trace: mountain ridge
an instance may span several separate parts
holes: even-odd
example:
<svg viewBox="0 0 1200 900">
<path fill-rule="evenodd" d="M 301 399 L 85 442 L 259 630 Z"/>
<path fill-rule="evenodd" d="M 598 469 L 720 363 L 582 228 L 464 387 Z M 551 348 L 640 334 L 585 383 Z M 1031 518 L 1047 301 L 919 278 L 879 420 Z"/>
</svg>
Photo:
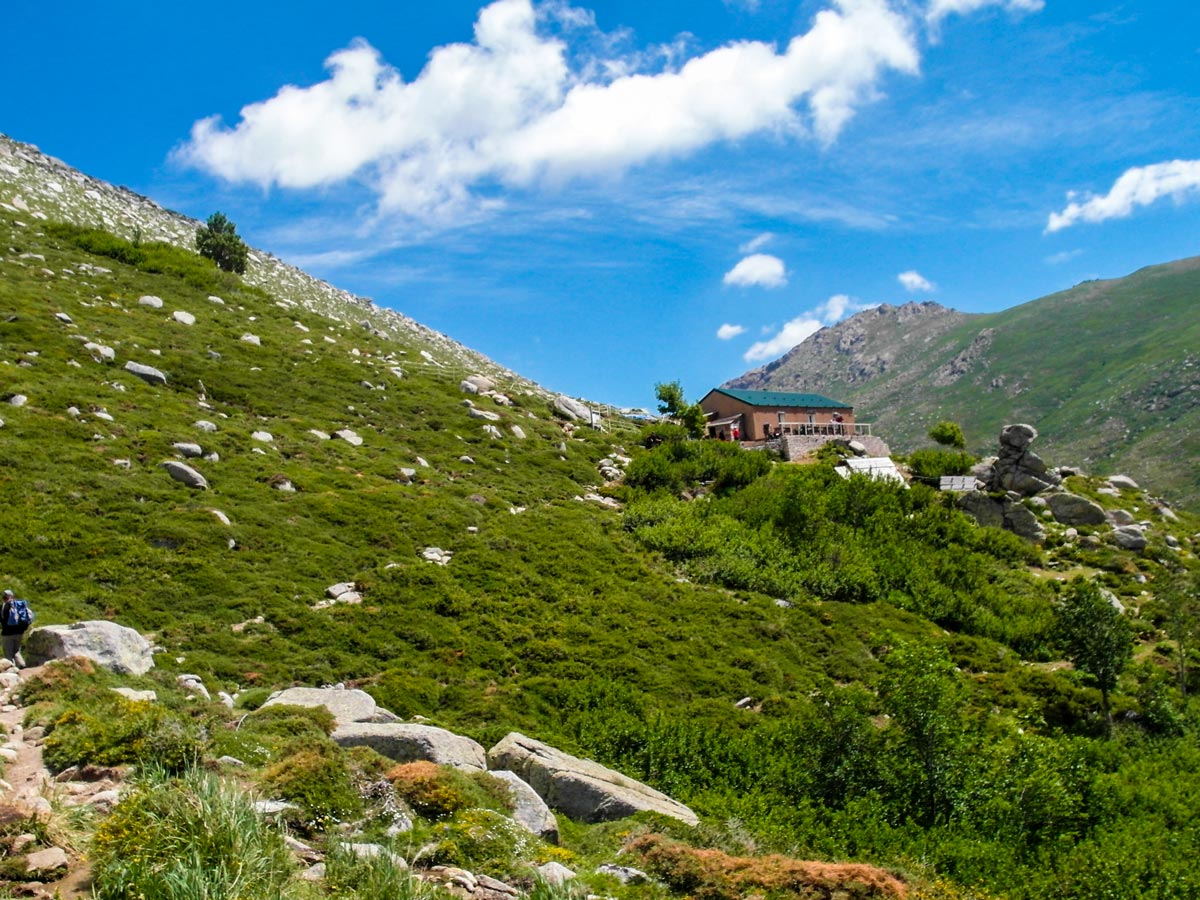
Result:
<svg viewBox="0 0 1200 900">
<path fill-rule="evenodd" d="M 781 390 L 819 390 L 855 405 L 858 419 L 875 423 L 898 450 L 905 452 L 927 445 L 926 432 L 939 419 L 953 419 L 964 427 L 972 450 L 988 453 L 999 430 L 1008 421 L 1029 421 L 1041 432 L 1043 451 L 1061 462 L 1082 465 L 1105 475 L 1121 470 L 1151 482 L 1177 500 L 1192 504 L 1200 501 L 1200 356 L 1200 322 L 1193 313 L 1200 298 L 1200 256 L 1141 268 L 1125 277 L 1092 281 L 994 313 L 967 314 L 929 302 L 876 307 L 818 331 L 777 360 L 726 382 L 729 387 Z"/>
</svg>

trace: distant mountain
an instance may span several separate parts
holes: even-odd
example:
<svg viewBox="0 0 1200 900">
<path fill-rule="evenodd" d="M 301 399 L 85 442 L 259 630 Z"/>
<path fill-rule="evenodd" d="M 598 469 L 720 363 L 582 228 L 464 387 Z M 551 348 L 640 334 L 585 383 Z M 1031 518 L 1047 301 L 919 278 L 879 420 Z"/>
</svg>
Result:
<svg viewBox="0 0 1200 900">
<path fill-rule="evenodd" d="M 1142 269 L 1124 278 L 1085 282 L 1075 287 L 995 314 L 966 314 L 931 303 L 879 306 L 818 332 L 777 360 L 727 382 L 726 387 L 819 392 L 854 404 L 858 420 L 871 423 L 899 451 L 927 445 L 926 431 L 936 421 L 947 417 L 962 424 L 973 451 L 994 453 L 996 435 L 1006 422 L 1025 421 L 1040 429 L 1039 452 L 1052 463 L 1076 464 L 1101 474 L 1123 471 L 1192 506 L 1200 499 L 1200 256 Z"/>
</svg>

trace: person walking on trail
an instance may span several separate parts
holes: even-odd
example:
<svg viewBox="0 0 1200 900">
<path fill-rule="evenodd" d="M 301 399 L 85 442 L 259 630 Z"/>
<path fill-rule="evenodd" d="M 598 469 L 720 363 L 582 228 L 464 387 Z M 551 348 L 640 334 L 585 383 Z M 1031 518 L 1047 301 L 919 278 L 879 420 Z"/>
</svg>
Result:
<svg viewBox="0 0 1200 900">
<path fill-rule="evenodd" d="M 3 593 L 3 601 L 0 607 L 0 640 L 2 644 L 4 657 L 19 667 L 24 667 L 24 660 L 19 655 L 24 636 L 35 617 L 26 600 L 16 598 L 12 589 L 5 589 Z"/>
</svg>

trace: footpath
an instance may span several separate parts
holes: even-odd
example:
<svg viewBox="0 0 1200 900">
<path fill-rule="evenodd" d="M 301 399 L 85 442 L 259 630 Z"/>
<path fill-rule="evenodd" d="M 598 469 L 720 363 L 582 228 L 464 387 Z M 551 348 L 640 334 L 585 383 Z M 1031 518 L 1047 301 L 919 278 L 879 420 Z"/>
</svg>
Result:
<svg viewBox="0 0 1200 900">
<path fill-rule="evenodd" d="M 116 799 L 115 785 L 110 779 L 83 780 L 80 770 L 68 770 L 55 778 L 44 765 L 41 727 L 24 728 L 25 708 L 20 702 L 20 688 L 25 679 L 41 672 L 41 666 L 17 671 L 8 661 L 0 659 L 0 846 L 1 876 L 13 882 L 8 886 L 15 896 L 76 899 L 90 895 L 90 874 L 86 859 L 75 843 L 66 813 L 73 807 L 109 808 Z M 24 882 L 14 872 L 17 859 L 24 862 Z"/>
</svg>

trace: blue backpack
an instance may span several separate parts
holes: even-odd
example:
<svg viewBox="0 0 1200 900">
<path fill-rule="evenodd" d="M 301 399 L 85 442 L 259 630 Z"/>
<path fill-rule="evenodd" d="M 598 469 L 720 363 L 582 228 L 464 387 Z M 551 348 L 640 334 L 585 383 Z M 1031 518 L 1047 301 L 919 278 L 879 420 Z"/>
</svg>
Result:
<svg viewBox="0 0 1200 900">
<path fill-rule="evenodd" d="M 18 627 L 23 631 L 31 625 L 35 616 L 25 599 L 14 599 L 8 601 L 6 619 L 4 623 L 5 627 Z"/>
</svg>

